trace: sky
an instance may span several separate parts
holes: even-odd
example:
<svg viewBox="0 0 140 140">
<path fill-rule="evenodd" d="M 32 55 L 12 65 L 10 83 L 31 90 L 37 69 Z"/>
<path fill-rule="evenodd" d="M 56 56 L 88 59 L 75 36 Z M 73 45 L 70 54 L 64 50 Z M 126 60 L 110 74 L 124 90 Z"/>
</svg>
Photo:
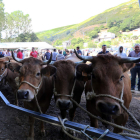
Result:
<svg viewBox="0 0 140 140">
<path fill-rule="evenodd" d="M 5 5 L 5 12 L 11 13 L 11 12 L 19 10 L 23 12 L 25 14 L 29 14 L 31 19 L 32 19 L 32 28 L 34 32 L 36 32 L 53 29 L 54 28 L 65 26 L 79 23 L 89 18 L 106 10 L 107 9 L 111 8 L 125 2 L 130 1 L 128 0 L 3 0 L 3 2 Z"/>
</svg>

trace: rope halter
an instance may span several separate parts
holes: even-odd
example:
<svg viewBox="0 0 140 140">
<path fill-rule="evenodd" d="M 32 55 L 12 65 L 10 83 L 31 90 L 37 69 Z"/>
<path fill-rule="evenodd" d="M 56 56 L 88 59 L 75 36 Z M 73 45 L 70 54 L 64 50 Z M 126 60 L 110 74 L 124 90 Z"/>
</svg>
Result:
<svg viewBox="0 0 140 140">
<path fill-rule="evenodd" d="M 54 85 L 53 92 L 55 96 L 61 96 L 73 98 L 75 85 L 76 85 L 76 78 L 75 79 L 74 77 L 74 82 L 71 92 L 71 94 L 69 95 L 57 94 L 57 93 L 55 85 L 55 77 L 54 80 Z M 76 68 L 75 70 L 75 77 L 76 77 Z"/>
<path fill-rule="evenodd" d="M 36 103 L 40 113 L 43 114 L 40 107 L 37 99 L 37 95 L 39 91 L 40 87 L 42 83 L 42 79 L 41 77 L 41 81 L 37 87 L 30 83 L 31 82 L 23 81 L 20 83 L 20 87 L 21 85 L 21 84 L 25 83 L 29 85 L 33 88 L 35 89 L 36 94 L 34 95 Z"/>
<path fill-rule="evenodd" d="M 7 67 L 2 74 L 0 76 L 0 82 L 2 80 L 4 76 L 3 76 L 7 70 Z"/>
<path fill-rule="evenodd" d="M 115 97 L 111 95 L 103 94 L 97 95 L 94 91 L 92 83 L 92 74 L 91 76 L 91 84 L 92 92 L 87 92 L 86 98 L 87 100 L 91 100 L 92 98 L 99 97 L 106 97 L 111 98 L 118 101 L 123 104 L 124 103 L 123 96 L 124 92 L 123 94 L 124 88 L 124 83 L 123 81 L 123 85 L 121 93 L 120 98 Z"/>
</svg>

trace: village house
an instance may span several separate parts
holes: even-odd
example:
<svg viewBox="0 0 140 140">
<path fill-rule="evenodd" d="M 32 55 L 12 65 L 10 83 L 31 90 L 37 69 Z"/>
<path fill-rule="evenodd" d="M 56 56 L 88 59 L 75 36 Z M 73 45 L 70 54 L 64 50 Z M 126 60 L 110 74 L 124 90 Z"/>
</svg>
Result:
<svg viewBox="0 0 140 140">
<path fill-rule="evenodd" d="M 62 42 L 63 48 L 66 48 L 71 45 L 71 41 L 70 40 Z"/>
<path fill-rule="evenodd" d="M 99 43 L 100 42 L 105 41 L 110 41 L 115 38 L 115 34 L 110 32 L 104 32 L 106 33 L 102 33 L 98 38 Z"/>
</svg>

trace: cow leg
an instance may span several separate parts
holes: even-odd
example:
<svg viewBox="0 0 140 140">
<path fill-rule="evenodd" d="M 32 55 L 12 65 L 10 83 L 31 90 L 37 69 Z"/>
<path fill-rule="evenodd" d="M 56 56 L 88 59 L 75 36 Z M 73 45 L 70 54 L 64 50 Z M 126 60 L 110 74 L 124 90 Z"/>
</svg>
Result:
<svg viewBox="0 0 140 140">
<path fill-rule="evenodd" d="M 93 127 L 98 128 L 98 120 L 91 117 L 90 118 L 90 126 Z"/>
<path fill-rule="evenodd" d="M 114 119 L 114 123 L 122 126 L 126 126 L 125 125 L 128 119 L 128 115 L 125 111 L 124 114 L 122 114 L 116 118 Z M 113 131 L 115 133 L 119 133 L 123 132 L 123 130 L 115 127 Z"/>
<path fill-rule="evenodd" d="M 27 139 L 28 140 L 34 140 L 34 125 L 35 119 L 33 117 L 29 116 L 29 121 L 30 125 L 29 136 Z"/>
<path fill-rule="evenodd" d="M 41 136 L 45 136 L 45 132 L 44 123 L 42 120 L 40 123 L 40 134 Z"/>
</svg>

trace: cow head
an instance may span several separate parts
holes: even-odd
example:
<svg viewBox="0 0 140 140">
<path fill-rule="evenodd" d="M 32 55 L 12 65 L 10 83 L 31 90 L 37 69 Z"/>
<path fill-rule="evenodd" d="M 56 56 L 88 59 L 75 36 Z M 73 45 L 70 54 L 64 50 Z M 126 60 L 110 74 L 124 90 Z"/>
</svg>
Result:
<svg viewBox="0 0 140 140">
<path fill-rule="evenodd" d="M 9 63 L 9 60 L 1 59 L 0 60 L 0 81 L 2 81 L 2 80 L 7 74 L 7 63 Z"/>
<path fill-rule="evenodd" d="M 75 66 L 74 62 L 73 62 L 69 60 L 65 61 L 66 60 L 60 60 L 62 61 L 58 61 L 53 64 L 57 69 L 56 76 L 55 80 L 54 78 L 56 92 L 57 94 L 61 94 L 63 96 L 55 96 L 56 104 L 57 107 L 61 110 L 65 110 L 69 109 L 73 107 L 73 105 L 70 99 L 70 98 L 71 97 L 67 97 L 64 95 L 68 95 L 70 96 L 71 94 L 72 89 L 74 84 L 75 76 Z"/>
<path fill-rule="evenodd" d="M 96 95 L 104 94 L 109 95 L 110 95 L 119 99 L 123 88 L 124 78 L 124 72 L 125 72 L 135 65 L 132 63 L 140 61 L 140 58 L 122 58 L 110 55 L 99 55 L 95 57 L 91 56 L 90 57 L 86 56 L 80 56 L 75 52 L 78 58 L 81 58 L 79 59 L 90 61 L 91 63 L 90 65 L 84 64 L 79 64 L 76 69 L 77 71 L 77 77 L 79 80 L 83 80 L 85 81 L 89 80 L 93 79 L 92 80 L 89 86 L 91 87 L 92 86 Z M 105 97 L 99 97 L 93 99 L 95 103 L 95 107 L 97 111 L 101 114 L 110 115 L 119 115 L 121 112 L 121 108 L 119 102 L 111 98 Z M 88 93 L 88 88 L 87 91 Z"/>
<path fill-rule="evenodd" d="M 43 76 L 48 76 L 48 77 L 52 75 L 56 72 L 56 68 L 48 65 L 51 61 L 52 57 L 52 53 L 49 61 L 42 61 L 38 59 L 32 57 L 28 58 L 27 58 L 23 60 L 16 58 L 15 57 L 13 53 L 12 54 L 12 55 L 15 61 L 19 62 L 17 63 L 11 63 L 10 66 L 13 69 L 20 74 L 19 75 L 20 84 L 19 88 L 17 92 L 18 98 L 23 100 L 26 101 L 30 101 L 34 99 L 34 97 L 37 93 L 34 87 L 38 87 L 39 85 L 39 87 L 38 91 L 41 88 Z M 21 65 L 17 64 L 19 63 L 23 65 Z M 27 82 L 22 82 L 25 81 Z M 34 86 L 31 86 L 32 85 Z"/>
</svg>

